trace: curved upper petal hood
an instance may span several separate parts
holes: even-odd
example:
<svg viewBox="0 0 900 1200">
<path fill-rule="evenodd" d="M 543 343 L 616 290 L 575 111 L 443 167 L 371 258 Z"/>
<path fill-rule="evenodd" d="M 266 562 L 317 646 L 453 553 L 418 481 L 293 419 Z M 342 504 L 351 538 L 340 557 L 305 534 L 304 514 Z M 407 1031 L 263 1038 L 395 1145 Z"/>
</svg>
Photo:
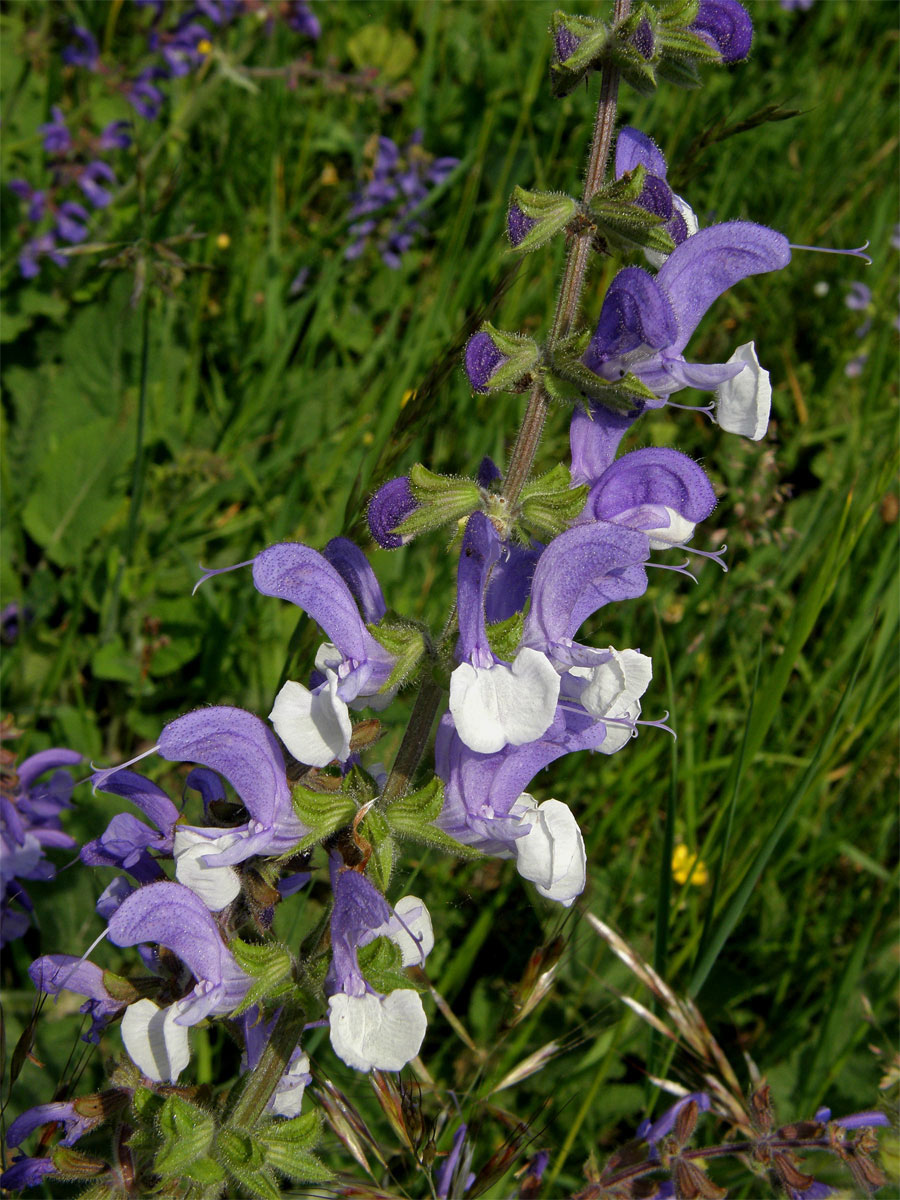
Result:
<svg viewBox="0 0 900 1200">
<path fill-rule="evenodd" d="M 282 753 L 275 736 L 258 717 L 241 709 L 222 706 L 197 710 L 175 720 L 165 727 L 160 736 L 158 751 L 167 760 L 193 762 L 217 771 L 232 785 L 252 817 L 245 840 L 216 858 L 218 865 L 239 862 L 257 853 L 279 854 L 289 849 L 309 832 L 294 814 Z"/>
</svg>

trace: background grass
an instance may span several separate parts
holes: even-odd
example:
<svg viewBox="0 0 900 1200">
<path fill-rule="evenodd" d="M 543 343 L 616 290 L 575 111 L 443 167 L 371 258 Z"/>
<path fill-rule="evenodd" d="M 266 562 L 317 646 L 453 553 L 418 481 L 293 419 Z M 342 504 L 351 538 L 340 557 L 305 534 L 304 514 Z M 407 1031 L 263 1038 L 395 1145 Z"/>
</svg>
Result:
<svg viewBox="0 0 900 1200">
<path fill-rule="evenodd" d="M 895 1051 L 897 600 L 896 396 L 897 34 L 894 5 L 827 0 L 803 14 L 755 3 L 756 44 L 750 63 L 710 74 L 702 91 L 622 96 L 621 118 L 651 133 L 669 158 L 671 180 L 705 222 L 740 217 L 771 224 L 797 242 L 852 247 L 869 238 L 874 264 L 798 251 L 786 271 L 745 281 L 717 302 L 691 343 L 696 360 L 721 361 L 752 337 L 775 386 L 771 432 L 760 446 L 737 440 L 687 413 L 668 410 L 639 422 L 625 447 L 669 444 L 702 459 L 722 499 L 697 544 L 728 542 L 729 575 L 703 564 L 698 585 L 659 571 L 642 601 L 601 612 L 584 640 L 640 646 L 656 664 L 644 715 L 669 713 L 679 741 L 651 729 L 617 756 L 566 759 L 535 781 L 534 794 L 568 802 L 583 827 L 590 863 L 588 892 L 567 915 L 539 901 L 505 863 L 460 864 L 431 853 L 405 856 L 395 882 L 427 899 L 438 938 L 427 972 L 474 1041 L 470 1050 L 435 1012 L 422 1054 L 437 1090 L 422 1100 L 427 1118 L 457 1109 L 473 1125 L 477 1171 L 520 1119 L 551 1157 L 546 1195 L 570 1193 L 659 1100 L 652 1073 L 697 1086 L 704 1068 L 682 1045 L 673 1055 L 616 993 L 653 1001 L 583 917 L 593 911 L 696 1002 L 745 1088 L 762 1072 L 784 1120 L 873 1106 Z M 485 452 L 503 464 L 523 402 L 517 396 L 473 397 L 458 364 L 466 335 L 482 319 L 540 335 L 552 312 L 563 246 L 530 256 L 516 272 L 504 251 L 505 208 L 512 185 L 578 189 L 598 84 L 554 103 L 547 82 L 549 4 L 319 4 L 324 34 L 313 50 L 281 26 L 269 38 L 238 24 L 216 49 L 244 67 L 276 67 L 299 57 L 322 74 L 237 84 L 215 65 L 176 83 L 161 121 L 137 126 L 137 149 L 121 157 L 121 193 L 92 233 L 111 248 L 18 281 L 19 207 L 4 190 L 3 596 L 31 609 L 32 621 L 2 659 L 3 704 L 23 730 L 21 754 L 63 743 L 100 762 L 120 761 L 153 743 L 164 722 L 200 703 L 237 703 L 265 716 L 283 670 L 304 676 L 318 637 L 292 607 L 256 595 L 244 573 L 220 578 L 190 597 L 198 566 L 238 563 L 280 538 L 321 545 L 340 532 L 366 542 L 361 516 L 374 486 L 418 460 L 441 472 L 472 473 Z M 59 98 L 102 121 L 126 114 L 96 78 L 60 71 L 58 53 L 72 18 L 106 36 L 112 60 L 139 53 L 139 16 L 103 3 L 16 4 L 4 13 L 4 177 L 42 178 L 39 126 Z M 348 208 L 374 134 L 403 142 L 420 127 L 427 150 L 462 160 L 427 209 L 428 234 L 393 272 L 371 251 L 348 263 Z M 92 905 L 110 874 L 74 866 L 33 891 L 40 924 L 4 956 L 3 993 L 9 1047 L 30 1015 L 33 995 L 24 970 L 35 954 L 85 948 L 101 929 Z M 456 568 L 439 536 L 372 558 L 391 607 L 440 626 Z M 41 1015 L 36 1063 L 25 1064 L 10 1112 L 49 1099 L 73 1048 L 71 1005 Z M 308 1041 L 317 1079 L 331 1078 L 358 1106 L 390 1160 L 396 1146 L 365 1079 L 343 1068 L 318 1032 Z M 519 982 L 540 950 L 558 960 L 553 988 L 525 1019 L 516 1019 Z M 375 23 L 393 35 L 377 86 L 359 85 L 358 32 Z M 81 841 L 100 833 L 116 804 L 81 787 L 68 827 Z M 294 941 L 317 920 L 328 894 L 316 889 L 279 912 L 278 932 Z M 216 1080 L 231 1051 L 217 1032 L 198 1035 L 197 1080 Z M 701 855 L 710 881 L 674 883 L 668 861 L 676 842 Z M 536 466 L 543 470 L 567 454 L 567 413 L 553 412 Z M 872 287 L 872 328 L 862 339 L 843 298 L 856 278 Z M 528 1079 L 493 1093 L 516 1064 L 551 1041 L 557 1047 Z M 584 319 L 595 320 L 613 266 L 598 263 L 585 290 Z M 98 1084 L 102 1056 L 119 1050 L 114 1032 L 87 1063 L 81 1089 Z M 379 753 L 389 763 L 402 733 L 403 699 Z M 148 772 L 180 791 L 180 772 L 149 760 Z M 795 115 L 747 129 L 767 105 Z M 325 1149 L 333 1165 L 353 1166 L 334 1137 Z M 516 1186 L 504 1172 L 485 1195 L 509 1196 Z M 760 1193 L 728 1170 L 734 1196 Z M 869 358 L 856 379 L 844 369 L 861 351 Z M 116 968 L 116 948 L 103 946 L 95 960 Z M 453 1130 L 439 1121 L 439 1151 Z"/>
</svg>

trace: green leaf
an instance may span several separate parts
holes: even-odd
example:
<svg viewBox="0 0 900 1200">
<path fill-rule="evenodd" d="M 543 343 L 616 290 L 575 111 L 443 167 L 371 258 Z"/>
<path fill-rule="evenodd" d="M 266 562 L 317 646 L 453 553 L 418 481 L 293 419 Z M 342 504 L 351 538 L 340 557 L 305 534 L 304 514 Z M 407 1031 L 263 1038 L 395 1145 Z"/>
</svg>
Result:
<svg viewBox="0 0 900 1200">
<path fill-rule="evenodd" d="M 164 1178 L 179 1177 L 196 1161 L 207 1156 L 215 1134 L 215 1122 L 213 1117 L 201 1108 L 176 1095 L 166 1097 L 158 1117 L 157 1126 L 162 1138 L 162 1145 L 154 1160 L 154 1170 Z"/>
<path fill-rule="evenodd" d="M 420 464 L 414 464 L 409 473 L 410 490 L 420 506 L 392 531 L 404 536 L 414 536 L 458 521 L 480 507 L 481 494 L 476 482 L 472 479 L 438 475 L 428 470 Z"/>
<path fill-rule="evenodd" d="M 418 49 L 413 39 L 401 30 L 373 23 L 363 27 L 346 42 L 348 54 L 357 68 L 375 68 L 391 80 L 399 79 L 408 73 L 418 54 Z"/>
<path fill-rule="evenodd" d="M 318 1112 L 312 1112 L 289 1120 L 274 1120 L 258 1129 L 256 1135 L 260 1143 L 266 1148 L 267 1162 L 281 1174 L 298 1182 L 319 1182 L 333 1177 L 332 1173 L 311 1151 L 321 1138 L 321 1118 Z"/>
<path fill-rule="evenodd" d="M 77 564 L 118 509 L 124 490 L 122 470 L 131 446 L 131 437 L 115 422 L 104 418 L 75 429 L 62 438 L 57 447 L 43 459 L 34 487 L 23 512 L 23 522 L 29 534 L 56 564 L 67 566 Z"/>
<path fill-rule="evenodd" d="M 121 637 L 116 635 L 112 640 L 99 647 L 91 657 L 91 669 L 94 676 L 99 679 L 115 680 L 132 684 L 139 683 L 141 676 L 141 664 L 133 653 L 127 650 Z"/>
<path fill-rule="evenodd" d="M 413 982 L 404 973 L 401 950 L 390 938 L 383 936 L 375 939 L 359 950 L 358 959 L 360 969 L 367 981 L 375 990 L 385 994 L 397 989 L 409 989 L 416 990 Z"/>
</svg>

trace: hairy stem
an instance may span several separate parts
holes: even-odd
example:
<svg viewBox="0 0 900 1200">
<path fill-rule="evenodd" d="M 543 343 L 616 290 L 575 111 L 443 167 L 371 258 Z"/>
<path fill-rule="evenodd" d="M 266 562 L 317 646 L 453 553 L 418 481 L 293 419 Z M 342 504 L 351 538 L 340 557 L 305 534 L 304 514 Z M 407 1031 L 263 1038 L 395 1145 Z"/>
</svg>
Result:
<svg viewBox="0 0 900 1200">
<path fill-rule="evenodd" d="M 421 685 L 399 750 L 389 777 L 382 793 L 382 805 L 387 805 L 404 795 L 414 774 L 428 740 L 433 722 L 441 702 L 443 690 L 431 677 L 426 675 Z"/>
<path fill-rule="evenodd" d="M 257 1065 L 245 1078 L 244 1084 L 237 1093 L 234 1102 L 230 1107 L 229 1125 L 246 1130 L 252 1129 L 262 1114 L 279 1081 L 287 1069 L 289 1061 L 299 1042 L 305 1023 L 305 1014 L 301 1008 L 285 1007 L 279 1017 Z"/>
<path fill-rule="evenodd" d="M 421 687 L 395 763 L 382 795 L 385 804 L 403 795 L 419 763 L 442 697 L 442 690 L 432 679 L 426 678 Z M 510 512 L 529 476 L 546 417 L 548 399 L 540 383 L 535 383 L 516 440 L 505 479 L 504 492 Z M 603 73 L 583 194 L 585 204 L 601 186 L 609 159 L 616 114 L 619 74 L 617 68 L 609 66 Z M 547 344 L 548 349 L 569 332 L 577 314 L 591 247 L 591 233 L 586 233 L 574 238 L 567 257 L 553 322 Z M 632 0 L 615 0 L 613 21 L 622 21 L 629 13 Z"/>
<path fill-rule="evenodd" d="M 605 174 L 611 147 L 616 115 L 619 73 L 615 67 L 609 66 L 603 71 L 593 136 L 583 192 L 583 202 L 587 203 L 600 188 Z M 514 504 L 528 478 L 541 436 L 546 415 L 548 398 L 539 380 L 533 387 L 525 414 L 517 436 L 506 475 L 504 494 L 510 506 Z M 547 350 L 571 331 L 577 314 L 590 252 L 592 234 L 588 232 L 574 238 L 567 257 L 550 334 L 547 341 Z M 623 20 L 630 12 L 631 0 L 616 0 L 613 19 L 615 23 Z"/>
</svg>

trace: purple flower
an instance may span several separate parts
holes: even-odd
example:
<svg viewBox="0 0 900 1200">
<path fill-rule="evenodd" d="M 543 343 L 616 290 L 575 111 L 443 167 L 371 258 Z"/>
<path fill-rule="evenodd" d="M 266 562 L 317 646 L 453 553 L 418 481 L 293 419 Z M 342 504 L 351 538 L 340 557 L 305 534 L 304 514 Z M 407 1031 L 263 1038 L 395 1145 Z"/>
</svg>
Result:
<svg viewBox="0 0 900 1200">
<path fill-rule="evenodd" d="M 507 215 L 507 230 L 510 243 L 514 247 L 518 246 L 537 223 L 537 219 L 526 216 L 513 201 L 510 205 Z"/>
<path fill-rule="evenodd" d="M 46 256 L 57 265 L 65 268 L 68 264 L 68 258 L 58 249 L 54 235 L 50 232 L 45 232 L 27 242 L 20 253 L 19 258 L 19 266 L 21 275 L 28 279 L 36 277 L 40 270 L 40 260 Z"/>
<path fill-rule="evenodd" d="M 325 556 L 300 543 L 282 543 L 271 547 L 256 556 L 253 562 L 253 583 L 262 594 L 287 600 L 305 610 L 325 632 L 332 642 L 321 649 L 316 664 L 320 670 L 333 669 L 338 680 L 337 694 L 345 704 L 358 699 L 375 699 L 393 670 L 396 660 L 371 634 L 359 612 L 353 594 L 340 574 Z"/>
<path fill-rule="evenodd" d="M 368 525 L 373 538 L 383 549 L 397 549 L 408 541 L 410 537 L 393 532 L 407 517 L 419 507 L 418 502 L 412 494 L 408 477 L 403 476 L 387 481 L 371 498 L 367 511 Z"/>
<path fill-rule="evenodd" d="M 288 26 L 296 32 L 313 40 L 317 40 L 321 34 L 321 24 L 305 0 L 289 0 L 286 7 L 285 18 Z"/>
<path fill-rule="evenodd" d="M 214 918 L 197 895 L 179 883 L 159 882 L 137 890 L 122 903 L 109 921 L 109 939 L 120 947 L 152 942 L 166 947 L 182 961 L 194 977 L 195 984 L 185 997 L 162 1009 L 146 998 L 129 1005 L 122 1019 L 122 1040 L 131 1058 L 150 1079 L 175 1081 L 189 1060 L 187 1028 L 208 1017 L 231 1013 L 243 1000 L 253 980 L 241 969 L 225 944 Z"/>
<path fill-rule="evenodd" d="M 256 855 L 278 856 L 290 850 L 309 832 L 294 814 L 282 753 L 274 736 L 259 718 L 241 709 L 224 706 L 197 710 L 171 722 L 162 731 L 157 749 L 161 756 L 173 762 L 194 762 L 218 772 L 231 784 L 249 813 L 248 821 L 236 827 L 179 827 L 176 833 L 192 832 L 209 840 L 209 853 L 203 857 L 207 867 L 226 867 L 241 863 Z"/>
<path fill-rule="evenodd" d="M 338 572 L 351 591 L 366 624 L 379 624 L 386 612 L 386 605 L 382 591 L 372 568 L 363 551 L 347 538 L 335 537 L 324 547 L 323 556 Z"/>
<path fill-rule="evenodd" d="M 167 65 L 169 74 L 173 77 L 182 77 L 204 61 L 209 52 L 210 38 L 207 29 L 197 22 L 186 20 L 173 30 L 151 33 L 149 40 L 150 49 L 161 54 Z"/>
<path fill-rule="evenodd" d="M 651 139 L 635 128 L 626 127 L 620 130 L 616 143 L 615 162 L 615 174 L 617 179 L 641 166 L 645 168 L 646 174 L 643 189 L 636 203 L 650 212 L 664 219 L 666 229 L 677 246 L 698 230 L 697 218 L 689 205 L 672 191 L 667 182 L 667 163 L 663 154 Z M 660 267 L 667 256 L 654 251 L 645 251 L 646 256 L 653 266 Z"/>
<path fill-rule="evenodd" d="M 57 210 L 56 217 L 56 230 L 61 239 L 72 244 L 83 242 L 88 237 L 88 230 L 87 223 L 90 218 L 83 206 L 75 202 L 69 201 L 61 204 Z"/>
<path fill-rule="evenodd" d="M 61 830 L 60 811 L 70 807 L 73 782 L 69 773 L 61 768 L 79 763 L 82 756 L 77 752 L 65 749 L 50 749 L 31 756 L 21 763 L 15 773 L 4 779 L 4 789 L 0 796 L 0 946 L 21 935 L 28 926 L 31 902 L 20 880 L 49 880 L 55 876 L 55 866 L 44 857 L 46 848 L 69 849 L 75 845 L 74 839 Z M 38 782 L 49 770 L 54 772 L 51 778 Z M 11 907 L 14 902 L 26 910 L 22 913 Z"/>
<path fill-rule="evenodd" d="M 711 391 L 746 369 L 745 362 L 706 365 L 687 362 L 682 352 L 702 317 L 717 297 L 746 276 L 783 268 L 791 259 L 790 247 L 781 233 L 748 222 L 731 222 L 707 227 L 688 238 L 670 254 L 655 278 L 640 267 L 627 267 L 616 275 L 603 301 L 598 325 L 581 362 L 607 382 L 618 382 L 630 371 L 660 399 L 648 404 L 658 408 L 669 395 L 687 386 Z"/>
<path fill-rule="evenodd" d="M 126 149 L 131 145 L 132 139 L 129 132 L 130 124 L 124 120 L 117 120 L 109 123 L 104 127 L 97 141 L 97 148 L 103 150 Z"/>
<path fill-rule="evenodd" d="M 455 1132 L 450 1151 L 439 1170 L 435 1182 L 437 1200 L 447 1200 L 452 1191 L 454 1197 L 464 1195 L 470 1188 L 476 1177 L 469 1169 L 472 1158 L 472 1148 L 466 1144 L 467 1125 L 463 1122 Z"/>
<path fill-rule="evenodd" d="M 31 221 L 36 223 L 42 219 L 46 209 L 46 193 L 32 188 L 24 179 L 14 179 L 9 181 L 8 187 L 21 199 L 28 203 L 27 218 Z"/>
<path fill-rule="evenodd" d="M 329 1021 L 331 1042 L 336 1054 L 348 1065 L 360 1071 L 375 1069 L 397 1071 L 418 1054 L 426 1030 L 426 1019 L 419 994 L 412 989 L 397 988 L 386 994 L 378 993 L 366 982 L 359 965 L 358 950 L 383 935 L 400 947 L 402 966 L 422 963 L 434 944 L 430 917 L 421 899 L 406 895 L 393 909 L 364 875 L 343 867 L 338 858 L 331 856 L 331 875 L 334 903 L 331 918 L 332 961 L 324 984 L 329 1000 Z"/>
<path fill-rule="evenodd" d="M 412 246 L 424 227 L 415 215 L 431 187 L 443 182 L 457 164 L 458 159 L 447 157 L 432 160 L 420 147 L 422 132 L 416 130 L 402 154 L 392 139 L 384 137 L 378 139 L 371 177 L 365 187 L 356 193 L 350 213 L 352 221 L 348 231 L 354 239 L 345 251 L 345 258 L 355 259 L 362 253 L 368 240 L 380 226 L 372 215 L 394 208 L 394 212 L 384 212 L 384 231 L 377 247 L 385 264 L 395 270 L 400 266 L 402 257 Z"/>
<path fill-rule="evenodd" d="M 698 13 L 690 27 L 691 32 L 697 34 L 710 44 L 720 55 L 723 63 L 732 63 L 746 58 L 751 48 L 753 33 L 751 18 L 738 0 L 700 0 Z"/>
<path fill-rule="evenodd" d="M 81 861 L 92 866 L 109 866 L 127 870 L 139 883 L 149 883 L 164 877 L 164 872 L 149 850 L 165 856 L 172 855 L 174 827 L 179 815 L 178 810 L 161 789 L 141 776 L 128 770 L 118 770 L 113 773 L 99 772 L 92 777 L 93 786 L 98 790 L 125 798 L 151 819 L 156 830 L 128 813 L 116 813 L 103 835 L 83 845 L 80 855 Z"/>
<path fill-rule="evenodd" d="M 99 64 L 99 47 L 95 37 L 86 27 L 74 25 L 71 31 L 82 45 L 68 45 L 62 51 L 63 61 L 70 65 L 85 67 L 92 70 L 96 70 Z"/>
<path fill-rule="evenodd" d="M 90 1014 L 92 1021 L 91 1029 L 83 1036 L 83 1040 L 98 1044 L 102 1032 L 108 1023 L 124 1006 L 124 1002 L 113 997 L 106 988 L 104 981 L 105 972 L 91 962 L 72 955 L 48 955 L 36 959 L 29 968 L 28 974 L 37 990 L 55 996 L 65 989 L 88 998 L 79 1011 Z"/>
<path fill-rule="evenodd" d="M 864 283 L 858 281 L 851 283 L 849 292 L 845 298 L 845 305 L 850 309 L 856 311 L 863 311 L 867 309 L 871 303 L 872 297 L 871 289 Z"/>
<path fill-rule="evenodd" d="M 278 1116 L 290 1118 L 300 1115 L 304 1090 L 313 1081 L 309 1071 L 309 1058 L 299 1045 L 292 1051 L 287 1068 L 266 1105 L 266 1111 Z M 241 1063 L 242 1072 L 254 1070 L 257 1065 L 274 1028 L 281 1010 L 277 1011 L 267 1023 L 261 1020 L 258 1007 L 254 1005 L 238 1018 L 238 1023 L 244 1034 L 245 1048 Z"/>
<path fill-rule="evenodd" d="M 33 1158 L 24 1156 L 18 1156 L 9 1167 L 0 1176 L 0 1187 L 13 1191 L 39 1186 L 48 1176 L 58 1173 L 53 1161 L 50 1157 Z"/>
<path fill-rule="evenodd" d="M 101 160 L 94 160 L 79 170 L 77 178 L 78 185 L 90 203 L 97 208 L 103 208 L 108 206 L 112 199 L 111 193 L 99 183 L 99 179 L 116 186 L 117 180 L 110 166 Z"/>
<path fill-rule="evenodd" d="M 39 131 L 44 134 L 43 146 L 46 152 L 56 154 L 63 154 L 71 148 L 71 138 L 65 122 L 65 118 L 61 108 L 55 105 L 51 109 L 53 120 L 40 126 Z"/>
<path fill-rule="evenodd" d="M 166 77 L 165 71 L 158 67 L 148 67 L 138 75 L 136 79 L 127 84 L 124 89 L 124 93 L 128 101 L 142 117 L 151 121 L 155 120 L 158 115 L 164 99 L 163 92 L 151 81 Z"/>
<path fill-rule="evenodd" d="M 855 379 L 860 377 L 868 361 L 869 354 L 860 354 L 849 361 L 844 368 L 844 373 L 847 378 Z"/>
<path fill-rule="evenodd" d="M 48 1124 L 61 1123 L 64 1127 L 64 1135 L 59 1144 L 65 1146 L 72 1146 L 102 1118 L 86 1116 L 77 1111 L 77 1101 L 58 1101 L 32 1107 L 23 1113 L 10 1124 L 6 1137 L 7 1144 L 11 1147 L 18 1147 L 33 1130 Z"/>
</svg>

